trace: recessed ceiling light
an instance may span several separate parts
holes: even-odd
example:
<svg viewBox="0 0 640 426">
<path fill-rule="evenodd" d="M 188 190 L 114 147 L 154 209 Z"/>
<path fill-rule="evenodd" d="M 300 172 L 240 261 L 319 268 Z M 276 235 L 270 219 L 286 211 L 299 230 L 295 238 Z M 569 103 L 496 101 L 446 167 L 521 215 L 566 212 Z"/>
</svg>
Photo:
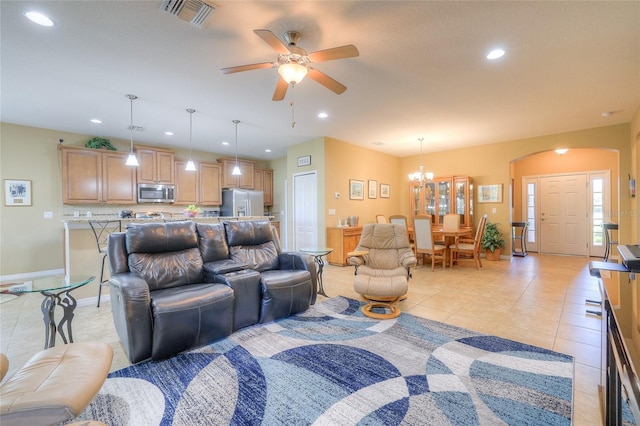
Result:
<svg viewBox="0 0 640 426">
<path fill-rule="evenodd" d="M 47 26 L 48 27 L 53 26 L 53 23 L 50 18 L 49 18 L 43 14 L 42 14 L 38 12 L 30 11 L 25 13 L 25 16 L 33 22 L 43 26 Z"/>
<path fill-rule="evenodd" d="M 228 146 L 229 144 L 229 142 L 225 141 L 224 142 L 223 140 L 222 145 Z"/>
<path fill-rule="evenodd" d="M 320 112 L 317 116 L 320 118 L 327 118 L 328 116 L 329 115 L 325 112 Z"/>
<path fill-rule="evenodd" d="M 265 152 L 270 153 L 271 151 L 271 149 L 265 149 Z"/>
<path fill-rule="evenodd" d="M 555 152 L 559 155 L 563 155 L 568 152 L 568 149 L 564 148 L 559 148 L 561 149 L 555 149 Z"/>
<path fill-rule="evenodd" d="M 90 121 L 95 124 L 102 124 L 102 121 L 98 119 L 91 119 Z"/>
<path fill-rule="evenodd" d="M 500 48 L 496 48 L 498 49 L 491 50 L 487 55 L 486 58 L 490 60 L 494 60 L 500 58 L 505 55 L 506 51 Z"/>
<path fill-rule="evenodd" d="M 174 134 L 174 133 L 170 131 L 167 131 L 163 133 L 168 136 L 173 136 Z"/>
</svg>

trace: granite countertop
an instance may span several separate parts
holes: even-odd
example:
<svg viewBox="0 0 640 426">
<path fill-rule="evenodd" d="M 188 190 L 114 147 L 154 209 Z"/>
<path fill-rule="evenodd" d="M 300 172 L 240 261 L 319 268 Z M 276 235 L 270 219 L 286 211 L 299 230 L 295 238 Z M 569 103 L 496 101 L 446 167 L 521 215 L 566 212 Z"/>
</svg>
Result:
<svg viewBox="0 0 640 426">
<path fill-rule="evenodd" d="M 121 218 L 116 215 L 94 215 L 90 217 L 83 216 L 79 217 L 64 217 L 63 223 L 72 224 L 88 224 L 89 221 L 112 220 L 119 220 L 125 223 L 140 222 L 163 222 L 165 219 L 169 221 L 192 220 L 196 222 L 207 223 L 216 223 L 225 220 L 251 220 L 268 219 L 273 222 L 274 216 L 253 216 L 231 217 L 211 217 L 197 216 L 193 218 L 187 218 L 181 215 L 177 215 L 167 218 Z"/>
</svg>

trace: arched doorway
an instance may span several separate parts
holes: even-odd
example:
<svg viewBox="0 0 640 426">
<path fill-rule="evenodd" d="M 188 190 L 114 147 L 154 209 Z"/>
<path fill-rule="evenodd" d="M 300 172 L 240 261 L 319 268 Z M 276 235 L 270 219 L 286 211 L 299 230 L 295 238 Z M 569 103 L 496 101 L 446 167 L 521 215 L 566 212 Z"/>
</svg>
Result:
<svg viewBox="0 0 640 426">
<path fill-rule="evenodd" d="M 617 222 L 614 206 L 618 205 L 618 170 L 618 151 L 595 149 L 573 149 L 562 155 L 552 151 L 533 154 L 513 161 L 511 166 L 512 180 L 512 221 L 526 221 L 529 225 L 526 237 L 529 251 L 546 253 L 595 256 L 600 257 L 604 252 L 604 240 L 601 227 L 602 222 Z"/>
</svg>

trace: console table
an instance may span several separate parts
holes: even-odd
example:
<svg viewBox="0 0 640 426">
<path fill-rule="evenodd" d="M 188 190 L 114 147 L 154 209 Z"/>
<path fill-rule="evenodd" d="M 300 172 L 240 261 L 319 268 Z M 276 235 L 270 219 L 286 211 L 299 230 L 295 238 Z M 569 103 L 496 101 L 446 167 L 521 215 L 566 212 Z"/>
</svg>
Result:
<svg viewBox="0 0 640 426">
<path fill-rule="evenodd" d="M 328 264 L 339 266 L 347 266 L 346 259 L 348 253 L 355 250 L 360 240 L 362 231 L 362 227 L 329 227 L 327 230 L 327 235 L 326 242 L 328 246 L 333 247 L 333 251 L 327 257 Z"/>
</svg>

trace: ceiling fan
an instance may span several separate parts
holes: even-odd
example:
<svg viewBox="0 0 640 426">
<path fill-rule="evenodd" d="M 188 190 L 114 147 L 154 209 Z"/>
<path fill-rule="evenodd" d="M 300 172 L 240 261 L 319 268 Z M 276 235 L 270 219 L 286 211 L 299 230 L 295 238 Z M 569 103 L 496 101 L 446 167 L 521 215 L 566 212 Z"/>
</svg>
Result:
<svg viewBox="0 0 640 426">
<path fill-rule="evenodd" d="M 262 29 L 257 29 L 253 31 L 275 50 L 278 54 L 277 61 L 222 68 L 221 73 L 227 74 L 258 69 L 277 68 L 280 75 L 272 100 L 277 101 L 283 100 L 289 85 L 294 86 L 300 82 L 307 75 L 312 79 L 337 94 L 341 94 L 347 89 L 344 85 L 313 67 L 313 64 L 326 61 L 360 56 L 357 49 L 353 44 L 309 53 L 296 45 L 301 37 L 300 33 L 293 31 L 289 31 L 284 34 L 286 45 L 270 30 Z"/>
</svg>

